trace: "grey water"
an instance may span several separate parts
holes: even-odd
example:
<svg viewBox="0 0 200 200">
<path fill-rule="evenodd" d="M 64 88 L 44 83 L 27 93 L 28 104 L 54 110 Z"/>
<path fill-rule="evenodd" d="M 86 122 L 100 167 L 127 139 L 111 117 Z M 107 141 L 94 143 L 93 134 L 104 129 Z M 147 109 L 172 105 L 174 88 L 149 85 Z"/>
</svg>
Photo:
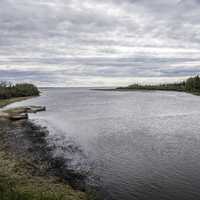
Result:
<svg viewBox="0 0 200 200">
<path fill-rule="evenodd" d="M 200 97 L 185 93 L 175 92 L 164 92 L 159 91 L 149 92 L 135 91 L 137 92 L 101 91 L 97 91 L 86 88 L 62 89 L 42 89 L 42 93 L 40 97 L 17 103 L 10 106 L 29 105 L 45 105 L 48 111 L 31 115 L 31 120 L 48 128 L 50 132 L 50 138 L 57 138 L 51 141 L 58 145 L 58 149 L 54 154 L 63 156 L 70 160 L 70 167 L 77 170 L 90 172 L 92 184 L 97 184 L 100 190 L 103 195 L 103 199 L 124 200 L 195 200 L 200 199 Z M 74 150 L 70 152 L 62 151 L 64 145 L 77 145 L 78 151 Z"/>
</svg>

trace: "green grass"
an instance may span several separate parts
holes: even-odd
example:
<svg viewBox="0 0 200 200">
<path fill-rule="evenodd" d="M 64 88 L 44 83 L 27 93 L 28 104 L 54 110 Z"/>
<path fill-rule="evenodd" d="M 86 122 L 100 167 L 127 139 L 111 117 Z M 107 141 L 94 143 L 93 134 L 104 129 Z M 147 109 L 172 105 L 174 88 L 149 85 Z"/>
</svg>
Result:
<svg viewBox="0 0 200 200">
<path fill-rule="evenodd" d="M 9 155 L 3 151 L 0 151 L 0 200 L 86 200 L 87 198 L 85 193 L 73 190 L 71 187 L 65 184 L 58 180 L 54 177 L 46 177 L 32 176 L 27 169 L 31 167 L 24 161 L 20 161 Z"/>
</svg>

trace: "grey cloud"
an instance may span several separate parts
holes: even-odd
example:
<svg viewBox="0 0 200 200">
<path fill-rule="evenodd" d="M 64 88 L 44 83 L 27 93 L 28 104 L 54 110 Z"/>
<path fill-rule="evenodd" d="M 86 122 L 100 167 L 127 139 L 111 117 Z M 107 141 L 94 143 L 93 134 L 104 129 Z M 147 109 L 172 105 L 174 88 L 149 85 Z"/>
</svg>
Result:
<svg viewBox="0 0 200 200">
<path fill-rule="evenodd" d="M 82 81 L 87 81 L 88 76 L 95 78 L 101 76 L 102 78 L 99 82 L 103 82 L 103 78 L 121 77 L 176 76 L 184 76 L 193 75 L 199 72 L 200 66 L 184 66 L 185 62 L 199 61 L 200 57 L 200 23 L 200 1 L 198 0 L 125 0 L 109 0 L 105 1 L 89 0 L 84 1 L 76 0 L 43 0 L 39 1 L 29 0 L 0 0 L 0 79 L 15 79 L 18 81 L 26 79 L 36 82 L 43 85 L 50 81 L 52 85 L 58 82 L 58 78 L 64 86 L 67 78 L 69 83 L 76 85 L 80 76 Z"/>
</svg>

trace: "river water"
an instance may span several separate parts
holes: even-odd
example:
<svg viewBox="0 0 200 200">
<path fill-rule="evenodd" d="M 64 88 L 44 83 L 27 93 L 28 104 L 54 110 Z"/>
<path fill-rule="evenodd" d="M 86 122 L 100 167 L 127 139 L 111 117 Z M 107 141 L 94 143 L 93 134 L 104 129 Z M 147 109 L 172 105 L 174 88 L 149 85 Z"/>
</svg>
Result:
<svg viewBox="0 0 200 200">
<path fill-rule="evenodd" d="M 89 183 L 98 186 L 99 190 L 103 195 L 103 199 L 114 200 L 192 200 L 200 199 L 200 97 L 184 93 L 174 92 L 162 92 L 158 91 L 150 92 L 141 92 L 97 91 L 86 88 L 67 89 L 42 89 L 42 93 L 40 97 L 34 98 L 26 101 L 13 104 L 10 107 L 25 105 L 45 105 L 48 111 L 35 114 L 31 114 L 30 118 L 37 123 L 47 127 L 50 132 L 49 141 L 58 147 L 55 154 L 65 157 L 68 161 L 71 168 L 78 171 L 89 172 Z"/>
</svg>

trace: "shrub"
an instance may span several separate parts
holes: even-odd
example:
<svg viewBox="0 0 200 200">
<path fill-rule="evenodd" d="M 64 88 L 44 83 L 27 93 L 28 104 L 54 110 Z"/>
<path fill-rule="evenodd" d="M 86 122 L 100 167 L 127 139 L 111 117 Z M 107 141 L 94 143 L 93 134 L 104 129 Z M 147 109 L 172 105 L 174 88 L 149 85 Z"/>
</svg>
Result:
<svg viewBox="0 0 200 200">
<path fill-rule="evenodd" d="M 14 97 L 19 97 L 34 96 L 38 96 L 40 93 L 38 89 L 35 85 L 26 83 L 13 85 L 9 83 L 3 82 L 1 82 L 0 85 L 0 99 L 6 99 Z"/>
</svg>

